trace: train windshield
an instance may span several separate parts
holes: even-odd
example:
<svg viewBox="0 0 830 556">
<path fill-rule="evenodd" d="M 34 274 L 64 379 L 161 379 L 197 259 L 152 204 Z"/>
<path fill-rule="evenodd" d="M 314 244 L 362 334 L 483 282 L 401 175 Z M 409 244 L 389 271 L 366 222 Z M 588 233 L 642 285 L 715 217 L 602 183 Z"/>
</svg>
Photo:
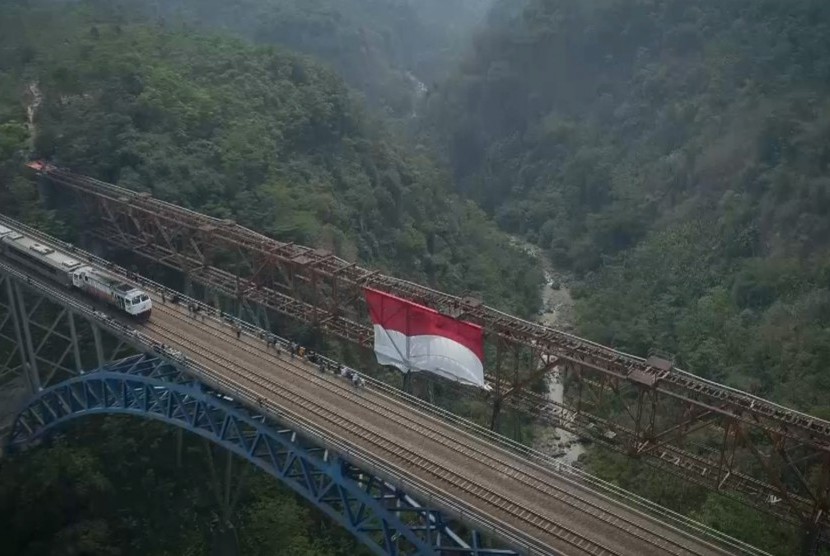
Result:
<svg viewBox="0 0 830 556">
<path fill-rule="evenodd" d="M 146 295 L 138 295 L 133 298 L 130 301 L 131 304 L 136 305 L 142 302 L 145 302 L 149 300 L 149 297 Z"/>
</svg>

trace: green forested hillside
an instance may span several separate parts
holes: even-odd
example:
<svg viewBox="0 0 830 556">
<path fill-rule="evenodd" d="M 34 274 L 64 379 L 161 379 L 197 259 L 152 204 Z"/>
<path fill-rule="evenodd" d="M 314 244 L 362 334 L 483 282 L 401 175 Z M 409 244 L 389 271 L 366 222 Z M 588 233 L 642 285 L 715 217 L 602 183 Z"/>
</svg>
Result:
<svg viewBox="0 0 830 556">
<path fill-rule="evenodd" d="M 235 540 L 242 555 L 345 556 L 369 554 L 351 537 L 270 477 L 237 461 L 232 468 L 232 491 L 236 499 L 232 529 L 223 531 L 222 503 L 226 454 L 208 455 L 206 441 L 186 436 L 179 461 L 176 433 L 170 426 L 127 418 L 91 418 L 70 429 L 67 436 L 0 465 L 0 554 L 12 556 L 37 556 L 57 554 L 84 556 L 118 556 L 127 555 L 188 556 L 234 553 L 227 550 L 229 538 Z M 236 496 L 236 486 L 241 479 L 242 487 Z M 224 545 L 224 552 L 213 552 Z"/>
<path fill-rule="evenodd" d="M 479 201 L 506 229 L 522 233 L 549 250 L 556 264 L 581 276 L 579 323 L 581 331 L 598 340 L 641 354 L 653 345 L 677 353 L 682 365 L 701 375 L 751 388 L 798 407 L 824 411 L 829 383 L 823 364 L 830 353 L 830 256 L 830 170 L 830 4 L 822 1 L 721 0 L 530 0 L 524 10 L 499 9 L 455 77 L 431 98 L 432 129 L 447 146 L 461 191 Z"/>
<path fill-rule="evenodd" d="M 261 44 L 274 44 L 312 55 L 332 66 L 347 83 L 363 93 L 371 106 L 390 116 L 410 116 L 421 93 L 417 80 L 431 83 L 438 79 L 465 48 L 473 25 L 482 18 L 491 0 L 289 0 L 174 0 L 150 2 L 143 0 L 86 0 L 85 4 L 98 16 L 127 19 L 145 18 L 152 22 L 172 26 L 182 25 L 233 34 Z"/>
<path fill-rule="evenodd" d="M 24 146 L 26 138 L 22 100 L 27 86 L 35 82 L 44 97 L 36 117 L 36 154 L 79 171 L 223 217 L 229 217 L 279 238 L 330 249 L 343 256 L 459 292 L 468 291 L 527 314 L 536 307 L 540 274 L 528 258 L 514 250 L 473 204 L 449 195 L 449 177 L 424 155 L 407 149 L 367 117 L 338 76 L 309 59 L 268 47 L 254 48 L 236 40 L 123 25 L 90 25 L 82 16 L 46 11 L 34 18 L 22 7 L 19 19 L 6 18 L 0 45 L 6 53 L 1 67 L 9 77 L 3 125 L 15 130 L 7 149 Z"/>
<path fill-rule="evenodd" d="M 654 346 L 676 354 L 679 366 L 825 417 L 830 416 L 828 362 L 830 353 L 830 3 L 817 0 L 499 0 L 470 45 L 455 30 L 469 28 L 481 12 L 476 0 L 452 3 L 441 0 L 238 0 L 104 1 L 12 0 L 4 3 L 0 20 L 0 208 L 55 233 L 72 236 L 84 223 L 44 209 L 20 169 L 29 152 L 86 173 L 251 226 L 282 239 L 328 248 L 344 256 L 527 315 L 538 307 L 539 269 L 511 247 L 489 218 L 545 248 L 558 268 L 574 273 L 579 333 L 639 355 Z M 170 432 L 108 420 L 58 446 L 0 468 L 0 531 L 20 553 L 41 554 L 63 545 L 102 554 L 202 554 L 209 544 L 213 504 L 201 490 L 208 472 L 186 479 L 170 457 Z M 655 476 L 638 464 L 592 451 L 588 458 L 591 470 L 778 554 L 792 554 L 799 543 L 793 530 L 694 487 Z M 272 554 L 276 539 L 295 532 L 278 554 L 348 554 L 355 548 L 267 480 L 255 480 L 238 513 L 241 546 L 251 554 Z M 412 116 L 415 82 L 406 71 L 429 83 L 420 147 L 394 135 L 380 118 Z M 153 499 L 182 499 L 177 521 L 165 523 Z M 133 434 L 157 436 L 157 452 L 148 457 L 124 439 Z M 41 500 L 67 502 L 37 519 Z M 124 490 L 125 477 L 140 478 L 144 490 Z M 40 97 L 32 129 L 25 106 Z M 279 528 L 273 515 L 292 520 L 290 529 Z M 121 470 L 106 461 L 138 460 Z M 462 59 L 446 80 L 447 63 Z"/>
<path fill-rule="evenodd" d="M 738 386 L 823 417 L 830 415 L 828 362 L 830 354 L 830 8 L 823 0 L 528 0 L 523 8 L 509 1 L 499 2 L 457 73 L 430 96 L 425 133 L 446 152 L 461 192 L 477 201 L 506 229 L 523 235 L 547 249 L 556 266 L 576 275 L 577 329 L 582 335 L 643 356 L 653 346 L 676 354 L 678 365 L 699 375 Z M 587 460 L 591 470 L 779 555 L 796 553 L 798 533 L 723 498 L 655 475 L 637 462 L 593 451 Z"/>
<path fill-rule="evenodd" d="M 70 238 L 84 228 L 82 213 L 46 210 L 38 199 L 34 183 L 22 175 L 23 162 L 32 154 L 79 171 L 247 225 L 279 238 L 330 249 L 349 259 L 461 293 L 468 292 L 510 310 L 528 313 L 537 307 L 541 272 L 530 258 L 515 250 L 480 209 L 452 194 L 449 175 L 423 153 L 407 146 L 367 114 L 340 77 L 311 58 L 184 28 L 134 24 L 119 16 L 67 3 L 5 2 L 0 23 L 0 211 Z M 220 507 L 202 445 L 186 439 L 183 466 L 176 466 L 175 433 L 165 427 L 131 420 L 87 420 L 68 430 L 65 439 L 0 464 L 0 554 L 202 555 L 217 549 L 216 539 L 238 538 L 239 554 L 361 554 L 362 547 L 272 480 L 249 470 L 233 519 L 237 531 L 218 537 Z M 39 100 L 31 130 L 26 108 Z"/>
</svg>

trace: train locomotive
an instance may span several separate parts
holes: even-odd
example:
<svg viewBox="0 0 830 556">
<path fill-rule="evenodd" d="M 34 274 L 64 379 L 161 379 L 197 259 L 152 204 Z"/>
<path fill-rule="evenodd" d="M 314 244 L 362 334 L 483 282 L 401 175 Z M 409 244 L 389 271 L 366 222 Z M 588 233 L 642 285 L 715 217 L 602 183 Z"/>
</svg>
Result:
<svg viewBox="0 0 830 556">
<path fill-rule="evenodd" d="M 0 225 L 0 254 L 65 286 L 82 290 L 87 294 L 102 300 L 118 309 L 132 318 L 142 322 L 150 318 L 152 302 L 148 294 L 134 286 L 74 258 L 69 254 L 40 243 L 35 239 L 10 228 Z"/>
</svg>

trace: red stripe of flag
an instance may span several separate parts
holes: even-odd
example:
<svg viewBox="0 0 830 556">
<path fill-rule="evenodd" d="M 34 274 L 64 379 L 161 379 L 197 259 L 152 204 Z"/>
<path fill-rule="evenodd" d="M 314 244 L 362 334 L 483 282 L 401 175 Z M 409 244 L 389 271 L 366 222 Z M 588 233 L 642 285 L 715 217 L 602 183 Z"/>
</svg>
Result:
<svg viewBox="0 0 830 556">
<path fill-rule="evenodd" d="M 364 292 L 373 324 L 382 326 L 385 330 L 393 330 L 409 336 L 434 335 L 445 337 L 467 347 L 482 361 L 484 360 L 484 332 L 481 326 L 449 317 L 429 308 L 381 291 L 364 287 Z"/>
</svg>

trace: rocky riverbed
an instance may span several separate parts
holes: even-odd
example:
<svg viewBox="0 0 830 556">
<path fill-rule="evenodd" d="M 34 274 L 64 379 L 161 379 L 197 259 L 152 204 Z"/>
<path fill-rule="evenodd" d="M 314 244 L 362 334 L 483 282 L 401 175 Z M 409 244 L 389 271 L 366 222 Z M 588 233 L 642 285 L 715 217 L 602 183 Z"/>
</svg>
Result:
<svg viewBox="0 0 830 556">
<path fill-rule="evenodd" d="M 562 330 L 571 330 L 573 319 L 573 302 L 568 285 L 568 277 L 555 270 L 551 261 L 540 248 L 517 238 L 513 238 L 514 244 L 539 261 L 544 271 L 545 281 L 542 291 L 542 305 L 536 319 L 540 323 Z M 535 443 L 534 448 L 569 464 L 574 463 L 585 450 L 574 434 L 564 430 L 540 424 L 535 431 Z M 564 397 L 564 387 L 557 367 L 547 377 L 548 389 L 548 398 L 561 404 Z"/>
</svg>

